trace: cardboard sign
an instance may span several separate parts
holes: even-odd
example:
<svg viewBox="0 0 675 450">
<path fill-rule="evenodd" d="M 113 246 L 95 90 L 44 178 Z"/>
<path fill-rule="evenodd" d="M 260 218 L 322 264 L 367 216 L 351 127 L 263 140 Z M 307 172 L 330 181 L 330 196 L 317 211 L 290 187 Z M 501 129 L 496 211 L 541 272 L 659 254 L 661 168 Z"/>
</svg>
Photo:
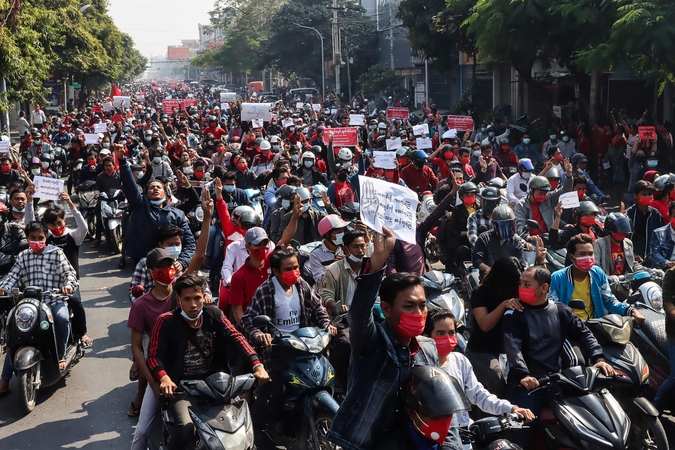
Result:
<svg viewBox="0 0 675 450">
<path fill-rule="evenodd" d="M 331 108 L 330 112 L 331 112 L 332 115 L 337 113 L 337 108 Z"/>
<path fill-rule="evenodd" d="M 396 164 L 395 160 L 396 158 L 396 153 L 387 151 L 374 151 L 373 154 L 374 160 L 373 167 L 385 169 L 396 169 Z"/>
<path fill-rule="evenodd" d="M 114 110 L 113 104 L 111 102 L 107 102 L 103 104 L 102 108 L 103 112 L 109 112 Z"/>
<path fill-rule="evenodd" d="M 424 124 L 413 126 L 413 134 L 416 136 L 425 136 L 429 134 L 429 128 L 427 123 L 422 123 Z"/>
<path fill-rule="evenodd" d="M 321 105 L 319 104 L 312 104 L 312 109 L 317 112 L 319 112 L 321 109 Z"/>
<path fill-rule="evenodd" d="M 95 105 L 92 107 L 92 111 L 95 113 L 102 113 L 103 111 L 101 106 L 99 105 Z"/>
<path fill-rule="evenodd" d="M 237 94 L 232 92 L 221 92 L 220 95 L 220 101 L 221 103 L 234 102 L 237 100 Z"/>
<path fill-rule="evenodd" d="M 34 197 L 44 199 L 58 201 L 60 196 L 64 190 L 64 181 L 62 180 L 49 177 L 35 176 L 33 181 L 35 190 Z"/>
<path fill-rule="evenodd" d="M 94 124 L 94 132 L 97 133 L 106 133 L 108 132 L 107 125 L 104 123 L 97 123 L 99 124 Z"/>
<path fill-rule="evenodd" d="M 229 110 L 230 108 L 230 107 L 229 103 L 221 103 L 221 110 Z"/>
<path fill-rule="evenodd" d="M 86 133 L 84 134 L 85 140 L 85 144 L 87 145 L 94 144 L 98 144 L 98 141 L 99 137 L 98 133 Z"/>
<path fill-rule="evenodd" d="M 340 128 L 330 128 L 325 130 L 323 134 L 324 144 L 329 145 L 329 134 L 333 133 L 333 147 L 352 146 L 358 146 L 358 129 L 351 127 L 342 127 Z"/>
<path fill-rule="evenodd" d="M 252 128 L 262 128 L 263 126 L 263 120 L 261 119 L 254 119 L 250 122 L 252 122 Z"/>
<path fill-rule="evenodd" d="M 349 125 L 352 126 L 363 126 L 365 122 L 365 119 L 363 115 L 359 114 L 350 114 L 349 117 Z"/>
<path fill-rule="evenodd" d="M 283 119 L 282 124 L 283 128 L 286 128 L 294 125 L 294 123 L 292 119 Z"/>
<path fill-rule="evenodd" d="M 651 126 L 638 126 L 639 139 L 644 140 L 652 140 L 657 139 L 657 137 L 655 127 Z"/>
<path fill-rule="evenodd" d="M 267 122 L 271 121 L 271 114 L 270 109 L 273 103 L 241 103 L 241 121 L 250 121 L 254 119 L 262 119 Z"/>
<path fill-rule="evenodd" d="M 112 118 L 113 123 L 124 123 L 124 117 L 120 114 L 115 114 Z"/>
<path fill-rule="evenodd" d="M 296 109 L 303 109 L 304 107 L 304 103 L 299 101 L 300 102 L 296 102 Z"/>
<path fill-rule="evenodd" d="M 162 101 L 162 109 L 165 114 L 171 114 L 172 112 L 172 108 L 180 109 L 180 103 L 178 100 L 174 99 L 166 99 Z"/>
<path fill-rule="evenodd" d="M 131 105 L 131 98 L 128 96 L 115 96 L 113 97 L 113 101 L 112 103 L 114 107 L 120 108 L 129 108 Z"/>
<path fill-rule="evenodd" d="M 396 137 L 398 138 L 391 139 L 387 139 L 386 142 L 386 147 L 388 151 L 392 150 L 396 150 L 402 147 L 402 141 L 400 137 Z"/>
<path fill-rule="evenodd" d="M 448 128 L 457 130 L 462 131 L 471 131 L 474 129 L 474 125 L 473 118 L 469 116 L 448 116 L 447 120 Z"/>
<path fill-rule="evenodd" d="M 11 144 L 10 141 L 0 140 L 0 153 L 9 153 L 10 151 Z"/>
<path fill-rule="evenodd" d="M 406 108 L 394 107 L 390 107 L 388 108 L 387 109 L 387 118 L 396 119 L 408 119 L 409 117 L 409 110 Z"/>
<path fill-rule="evenodd" d="M 563 209 L 568 209 L 578 207 L 580 206 L 580 202 L 576 191 L 571 191 L 573 192 L 568 192 L 560 195 L 559 200 L 562 203 Z"/>
<path fill-rule="evenodd" d="M 369 227 L 381 233 L 383 225 L 390 229 L 396 238 L 414 244 L 416 240 L 416 219 L 417 207 L 419 202 L 417 194 L 408 188 L 400 185 L 369 177 L 359 176 L 360 190 L 360 204 L 361 220 Z"/>
<path fill-rule="evenodd" d="M 417 138 L 416 141 L 416 145 L 417 149 L 423 150 L 424 149 L 431 149 L 432 147 L 432 143 L 430 138 Z"/>
</svg>

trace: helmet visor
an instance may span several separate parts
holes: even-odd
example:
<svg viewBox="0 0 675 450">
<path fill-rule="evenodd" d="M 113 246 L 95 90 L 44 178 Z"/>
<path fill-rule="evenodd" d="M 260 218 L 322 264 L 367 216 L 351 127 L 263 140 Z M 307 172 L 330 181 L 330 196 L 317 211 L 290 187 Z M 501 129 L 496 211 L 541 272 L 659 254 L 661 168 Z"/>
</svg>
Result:
<svg viewBox="0 0 675 450">
<path fill-rule="evenodd" d="M 493 227 L 497 235 L 502 239 L 509 239 L 515 235 L 515 220 L 505 220 L 503 221 L 493 221 Z"/>
</svg>

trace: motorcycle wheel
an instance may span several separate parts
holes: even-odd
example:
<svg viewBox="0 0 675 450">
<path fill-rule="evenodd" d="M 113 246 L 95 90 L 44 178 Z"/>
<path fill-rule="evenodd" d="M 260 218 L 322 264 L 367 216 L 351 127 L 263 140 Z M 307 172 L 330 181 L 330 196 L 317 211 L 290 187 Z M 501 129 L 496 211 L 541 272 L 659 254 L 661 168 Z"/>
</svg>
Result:
<svg viewBox="0 0 675 450">
<path fill-rule="evenodd" d="M 36 397 L 37 391 L 32 383 L 36 373 L 37 366 L 35 365 L 26 370 L 19 371 L 17 378 L 18 380 L 18 389 L 19 405 L 23 413 L 26 414 L 30 413 L 34 409 L 36 402 Z"/>
<path fill-rule="evenodd" d="M 96 219 L 94 214 L 91 214 L 86 218 L 87 222 L 87 226 L 88 232 L 90 239 L 94 239 L 96 235 Z"/>
<path fill-rule="evenodd" d="M 121 227 L 119 226 L 110 232 L 109 230 L 109 235 L 108 242 L 112 252 L 116 254 L 121 253 L 122 245 Z"/>
<path fill-rule="evenodd" d="M 640 417 L 635 417 L 631 418 L 631 432 L 627 448 L 647 450 L 669 450 L 668 440 L 664 429 L 658 417 L 647 416 L 641 414 Z"/>
<path fill-rule="evenodd" d="M 315 445 L 314 438 L 312 430 L 308 430 L 306 444 L 306 450 L 337 450 L 338 446 L 327 439 L 327 435 L 334 418 L 333 414 L 329 413 L 323 413 L 314 418 L 313 426 L 316 433 L 316 438 L 318 445 Z"/>
</svg>

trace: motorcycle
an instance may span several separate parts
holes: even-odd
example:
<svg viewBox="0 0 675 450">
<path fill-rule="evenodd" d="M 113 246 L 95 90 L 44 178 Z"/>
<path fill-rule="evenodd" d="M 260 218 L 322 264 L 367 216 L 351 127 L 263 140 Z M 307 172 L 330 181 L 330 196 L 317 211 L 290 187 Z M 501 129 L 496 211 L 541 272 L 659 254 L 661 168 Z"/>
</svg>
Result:
<svg viewBox="0 0 675 450">
<path fill-rule="evenodd" d="M 56 173 L 59 178 L 63 175 L 63 168 L 66 167 L 66 153 L 65 149 L 61 146 L 57 145 L 54 148 L 52 163 L 52 170 Z"/>
<path fill-rule="evenodd" d="M 121 252 L 122 246 L 122 216 L 127 207 L 124 195 L 121 189 L 112 189 L 108 192 L 101 192 L 99 195 L 99 200 L 101 203 L 101 215 L 103 230 L 105 234 L 107 242 L 113 252 L 117 253 Z"/>
<path fill-rule="evenodd" d="M 179 396 L 189 396 L 199 400 L 199 406 L 189 408 L 189 412 L 196 431 L 195 440 L 189 448 L 194 448 L 211 450 L 232 449 L 251 450 L 255 449 L 253 427 L 248 402 L 240 396 L 253 388 L 255 380 L 252 374 L 241 375 L 236 377 L 220 372 L 210 376 L 205 380 L 182 380 L 174 395 Z M 166 448 L 171 436 L 174 432 L 174 423 L 167 405 L 166 399 L 161 395 L 160 400 L 161 414 L 164 425 L 164 441 L 161 448 Z"/>
<path fill-rule="evenodd" d="M 468 314 L 464 303 L 459 296 L 453 286 L 457 282 L 457 278 L 451 274 L 442 272 L 437 270 L 433 270 L 427 272 L 421 277 L 426 296 L 427 306 L 431 308 L 441 308 L 449 310 L 455 315 L 458 343 L 458 347 L 463 353 L 466 349 L 466 345 L 470 334 L 468 327 Z"/>
<path fill-rule="evenodd" d="M 265 201 L 264 203 L 263 195 L 260 190 L 256 189 L 244 189 L 244 193 L 245 192 L 251 204 L 251 206 L 260 217 L 261 223 L 264 217 L 264 207 Z"/>
<path fill-rule="evenodd" d="M 87 224 L 88 233 L 90 238 L 94 239 L 96 231 L 96 213 L 97 199 L 96 194 L 93 188 L 96 183 L 94 180 L 87 180 L 75 188 L 78 194 L 79 209 Z"/>
<path fill-rule="evenodd" d="M 480 419 L 475 421 L 468 427 L 460 427 L 459 430 L 464 445 L 470 444 L 472 450 L 524 450 L 519 446 L 499 436 L 510 430 L 515 430 L 523 428 L 522 420 L 516 414 L 510 413 L 505 415 L 497 417 L 493 416 Z"/>
<path fill-rule="evenodd" d="M 327 358 L 323 354 L 331 339 L 330 333 L 326 330 L 318 330 L 312 327 L 300 328 L 288 335 L 283 335 L 274 325 L 268 316 L 263 315 L 253 318 L 253 325 L 259 328 L 266 328 L 272 332 L 274 350 L 288 356 L 288 365 L 283 377 L 283 401 L 286 412 L 281 420 L 264 430 L 272 442 L 289 450 L 318 450 L 337 449 L 335 445 L 328 441 L 326 436 L 339 406 L 332 395 L 334 380 L 334 370 Z"/>
<path fill-rule="evenodd" d="M 193 210 L 188 213 L 188 220 L 190 228 L 196 240 L 201 233 L 201 228 L 204 216 L 204 213 L 201 205 L 198 205 L 193 208 Z"/>
<path fill-rule="evenodd" d="M 316 184 L 318 185 L 311 186 L 310 190 L 312 195 L 312 203 L 314 208 L 322 212 L 326 213 L 325 205 L 322 199 L 322 193 L 328 190 L 321 184 Z"/>
<path fill-rule="evenodd" d="M 65 355 L 66 367 L 62 372 L 59 368 L 59 359 L 56 347 L 56 333 L 51 309 L 49 303 L 59 301 L 67 304 L 68 296 L 62 296 L 58 290 L 44 292 L 36 287 L 28 286 L 22 293 L 15 287 L 9 296 L 0 297 L 2 301 L 10 300 L 15 305 L 8 313 L 6 324 L 6 343 L 8 352 L 7 356 L 13 363 L 13 369 L 18 381 L 18 398 L 21 410 L 27 415 L 35 408 L 37 393 L 40 388 L 51 386 L 68 374 L 70 370 L 84 354 L 84 350 L 72 333 L 72 329 L 69 330 L 67 346 Z"/>
</svg>

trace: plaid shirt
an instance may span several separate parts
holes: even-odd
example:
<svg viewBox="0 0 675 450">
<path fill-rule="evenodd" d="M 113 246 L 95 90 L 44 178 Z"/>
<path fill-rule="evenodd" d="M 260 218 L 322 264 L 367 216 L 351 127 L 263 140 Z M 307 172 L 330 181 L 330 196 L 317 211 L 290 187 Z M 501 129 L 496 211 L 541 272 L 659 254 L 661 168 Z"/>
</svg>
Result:
<svg viewBox="0 0 675 450">
<path fill-rule="evenodd" d="M 60 291 L 62 287 L 68 286 L 75 290 L 79 284 L 74 269 L 61 249 L 49 244 L 41 254 L 36 254 L 30 249 L 25 250 L 19 254 L 14 265 L 0 285 L 1 289 L 8 291 L 17 286 L 22 278 L 26 286 L 35 286 L 41 289 L 45 293 L 52 289 L 56 289 Z"/>
<path fill-rule="evenodd" d="M 474 245 L 478 237 L 478 231 L 482 226 L 487 230 L 492 230 L 492 223 L 491 219 L 484 214 L 482 210 L 479 209 L 469 215 L 467 223 L 467 236 L 472 246 Z"/>
<path fill-rule="evenodd" d="M 252 325 L 252 319 L 260 315 L 265 315 L 271 318 L 273 323 L 276 315 L 275 300 L 275 289 L 272 279 L 273 275 L 258 288 L 253 297 L 250 304 L 241 320 L 245 334 L 249 341 L 256 344 L 255 336 L 263 332 Z M 330 319 L 326 310 L 322 305 L 319 295 L 311 288 L 307 282 L 300 278 L 294 286 L 297 290 L 299 295 L 301 311 L 299 328 L 305 327 L 314 326 L 324 329 L 330 325 Z M 270 349 L 264 348 L 261 355 L 261 362 L 267 367 L 269 367 L 271 356 Z"/>
</svg>

